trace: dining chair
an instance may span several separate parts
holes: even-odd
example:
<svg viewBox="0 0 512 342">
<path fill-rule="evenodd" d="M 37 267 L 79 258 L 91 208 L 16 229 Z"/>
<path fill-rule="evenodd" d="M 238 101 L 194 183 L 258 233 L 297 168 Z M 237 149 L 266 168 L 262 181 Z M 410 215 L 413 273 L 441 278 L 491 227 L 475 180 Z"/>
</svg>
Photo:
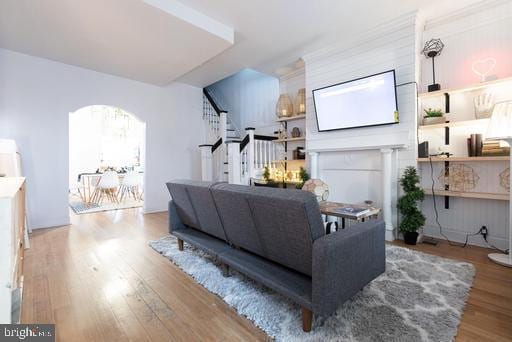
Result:
<svg viewBox="0 0 512 342">
<path fill-rule="evenodd" d="M 138 172 L 134 171 L 128 171 L 124 176 L 119 187 L 118 196 L 121 202 L 127 195 L 128 199 L 132 195 L 134 200 L 141 200 L 140 188 L 142 184 L 141 176 Z"/>
<path fill-rule="evenodd" d="M 119 186 L 119 177 L 116 171 L 105 171 L 101 176 L 96 187 L 92 197 L 92 202 L 100 204 L 105 196 L 112 202 L 119 203 L 117 196 L 117 190 Z"/>
</svg>

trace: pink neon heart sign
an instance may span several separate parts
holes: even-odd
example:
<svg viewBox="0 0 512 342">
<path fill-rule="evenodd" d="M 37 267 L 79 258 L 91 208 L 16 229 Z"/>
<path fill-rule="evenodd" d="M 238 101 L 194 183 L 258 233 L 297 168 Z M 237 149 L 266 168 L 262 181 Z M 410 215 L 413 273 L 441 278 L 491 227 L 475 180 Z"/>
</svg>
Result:
<svg viewBox="0 0 512 342">
<path fill-rule="evenodd" d="M 481 81 L 483 82 L 486 80 L 486 76 L 494 69 L 496 65 L 496 60 L 493 58 L 489 57 L 484 59 L 475 61 L 472 64 L 472 69 L 475 74 L 481 77 Z"/>
</svg>

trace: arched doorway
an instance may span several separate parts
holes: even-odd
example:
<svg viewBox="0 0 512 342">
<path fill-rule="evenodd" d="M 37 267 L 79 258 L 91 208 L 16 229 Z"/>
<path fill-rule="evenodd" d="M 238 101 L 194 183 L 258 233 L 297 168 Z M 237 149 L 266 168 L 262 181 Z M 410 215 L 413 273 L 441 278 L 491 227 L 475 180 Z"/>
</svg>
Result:
<svg viewBox="0 0 512 342">
<path fill-rule="evenodd" d="M 81 214 L 102 211 L 141 207 L 143 206 L 144 194 L 145 146 L 145 123 L 141 121 L 134 115 L 118 107 L 105 105 L 92 105 L 80 109 L 69 114 L 69 189 L 70 207 L 75 214 Z"/>
</svg>

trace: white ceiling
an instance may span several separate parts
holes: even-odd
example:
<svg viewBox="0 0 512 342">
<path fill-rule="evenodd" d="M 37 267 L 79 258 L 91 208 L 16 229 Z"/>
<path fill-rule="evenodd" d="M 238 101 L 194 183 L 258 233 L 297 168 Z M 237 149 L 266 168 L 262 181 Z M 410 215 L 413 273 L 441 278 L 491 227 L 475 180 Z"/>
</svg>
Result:
<svg viewBox="0 0 512 342">
<path fill-rule="evenodd" d="M 429 17 L 469 5 L 481 0 L 307 0 L 260 0 L 251 2 L 238 0 L 180 0 L 185 4 L 235 28 L 235 45 L 218 56 L 178 80 L 200 86 L 205 86 L 247 67 L 271 74 L 281 67 L 291 64 L 305 54 L 330 43 L 338 42 L 407 13 L 420 9 Z"/>
<path fill-rule="evenodd" d="M 463 7 L 481 0 L 258 0 L 254 1 L 236 0 L 0 0 L 0 47 L 65 63 L 154 84 L 165 85 L 176 79 L 183 82 L 203 87 L 246 68 L 251 68 L 271 74 L 281 67 L 290 65 L 305 54 L 330 43 L 343 41 L 366 30 L 410 12 L 421 9 L 430 17 L 451 10 Z"/>
<path fill-rule="evenodd" d="M 210 59 L 232 45 L 233 41 L 233 29 L 173 0 L 69 0 L 0 0 L 0 47 L 77 66 L 157 85 L 165 85 Z"/>
</svg>

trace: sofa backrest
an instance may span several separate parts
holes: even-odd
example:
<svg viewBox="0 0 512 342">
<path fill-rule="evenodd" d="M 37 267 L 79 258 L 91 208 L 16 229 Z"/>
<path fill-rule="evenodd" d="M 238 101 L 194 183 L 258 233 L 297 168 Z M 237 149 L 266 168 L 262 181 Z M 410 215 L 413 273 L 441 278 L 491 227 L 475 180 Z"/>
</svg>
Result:
<svg viewBox="0 0 512 342">
<path fill-rule="evenodd" d="M 192 228 L 197 229 L 221 239 L 226 240 L 226 236 L 216 209 L 210 189 L 216 183 L 196 181 L 177 180 L 167 183 L 168 189 L 176 206 L 178 215 L 183 223 Z"/>
<path fill-rule="evenodd" d="M 210 188 L 228 240 L 231 243 L 242 248 L 310 276 L 312 272 L 312 247 L 313 241 L 326 234 L 324 228 L 319 207 L 315 196 L 311 193 L 299 190 L 265 188 L 261 187 L 253 187 L 223 183 L 214 185 Z"/>
</svg>

